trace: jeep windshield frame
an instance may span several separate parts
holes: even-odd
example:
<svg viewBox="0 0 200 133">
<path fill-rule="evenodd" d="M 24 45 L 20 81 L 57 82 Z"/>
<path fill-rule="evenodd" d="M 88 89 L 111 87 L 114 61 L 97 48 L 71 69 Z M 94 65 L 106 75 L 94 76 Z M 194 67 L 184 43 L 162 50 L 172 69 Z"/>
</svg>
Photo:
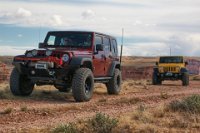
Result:
<svg viewBox="0 0 200 133">
<path fill-rule="evenodd" d="M 45 47 L 54 47 L 56 48 L 60 47 L 73 48 L 86 48 L 84 49 L 90 48 L 92 47 L 93 39 L 93 34 L 89 32 L 49 32 L 46 37 L 44 41 Z"/>
<path fill-rule="evenodd" d="M 160 57 L 159 63 L 183 63 L 183 57 L 173 56 L 175 57 Z"/>
</svg>

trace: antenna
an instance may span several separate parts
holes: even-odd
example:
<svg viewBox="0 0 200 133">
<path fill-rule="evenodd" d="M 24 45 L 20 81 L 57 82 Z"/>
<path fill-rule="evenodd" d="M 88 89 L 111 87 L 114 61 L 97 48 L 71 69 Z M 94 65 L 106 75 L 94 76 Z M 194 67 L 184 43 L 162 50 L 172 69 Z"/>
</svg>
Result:
<svg viewBox="0 0 200 133">
<path fill-rule="evenodd" d="M 121 47 L 120 60 L 120 64 L 121 66 L 122 59 L 123 49 L 124 37 L 124 28 L 122 28 L 122 34 Z"/>
</svg>

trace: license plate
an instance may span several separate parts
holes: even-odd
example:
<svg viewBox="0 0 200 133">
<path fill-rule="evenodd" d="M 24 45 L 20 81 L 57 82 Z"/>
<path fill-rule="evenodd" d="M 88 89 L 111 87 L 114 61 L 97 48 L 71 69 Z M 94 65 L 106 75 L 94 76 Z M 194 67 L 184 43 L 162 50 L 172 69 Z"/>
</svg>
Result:
<svg viewBox="0 0 200 133">
<path fill-rule="evenodd" d="M 35 68 L 38 69 L 47 69 L 47 64 L 41 63 L 39 63 L 35 65 Z"/>
<path fill-rule="evenodd" d="M 167 75 L 165 76 L 172 76 L 173 74 L 169 72 L 165 74 Z"/>
</svg>

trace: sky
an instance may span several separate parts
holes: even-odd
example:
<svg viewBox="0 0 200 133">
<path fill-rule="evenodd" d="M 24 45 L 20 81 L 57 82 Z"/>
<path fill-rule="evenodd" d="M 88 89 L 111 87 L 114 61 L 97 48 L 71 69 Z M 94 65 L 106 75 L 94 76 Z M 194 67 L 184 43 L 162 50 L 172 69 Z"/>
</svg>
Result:
<svg viewBox="0 0 200 133">
<path fill-rule="evenodd" d="M 95 31 L 108 34 L 116 37 L 120 46 L 121 42 L 122 27 L 124 30 L 124 44 L 123 55 L 130 56 L 161 56 L 170 54 L 170 47 L 172 55 L 195 56 L 200 56 L 200 0 L 0 0 L 0 55 L 13 55 L 24 54 L 25 50 L 30 49 L 34 49 L 38 47 L 38 43 L 43 41 L 47 32 L 55 30 L 80 30 Z"/>
</svg>

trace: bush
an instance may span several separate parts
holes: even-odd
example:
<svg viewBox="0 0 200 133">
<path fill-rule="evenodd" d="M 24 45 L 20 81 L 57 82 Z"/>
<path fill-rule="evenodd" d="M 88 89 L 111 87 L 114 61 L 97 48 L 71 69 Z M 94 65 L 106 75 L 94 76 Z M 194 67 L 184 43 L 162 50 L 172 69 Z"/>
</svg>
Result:
<svg viewBox="0 0 200 133">
<path fill-rule="evenodd" d="M 186 98 L 181 101 L 175 100 L 177 101 L 173 101 L 169 104 L 169 108 L 174 111 L 181 111 L 193 113 L 200 113 L 200 95 L 193 95 L 191 96 Z"/>
<path fill-rule="evenodd" d="M 115 128 L 117 126 L 118 122 L 118 120 L 114 118 L 111 118 L 107 115 L 101 113 L 97 113 L 94 117 L 88 120 L 88 126 L 90 127 L 87 127 L 93 131 L 91 132 L 98 133 L 111 133 L 113 128 Z"/>
<path fill-rule="evenodd" d="M 2 89 L 0 89 L 0 99 L 13 99 L 13 96 L 10 91 L 9 86 L 7 86 Z"/>
<path fill-rule="evenodd" d="M 52 133 L 78 133 L 79 132 L 76 126 L 74 125 L 76 124 L 70 123 L 68 124 L 62 124 L 56 127 L 52 130 Z"/>
<path fill-rule="evenodd" d="M 24 112 L 28 111 L 28 107 L 25 105 L 24 105 L 20 107 L 20 110 Z"/>
<path fill-rule="evenodd" d="M 13 110 L 13 108 L 9 108 L 11 107 L 7 108 L 3 111 L 1 112 L 0 113 L 1 114 L 10 114 Z"/>
</svg>

